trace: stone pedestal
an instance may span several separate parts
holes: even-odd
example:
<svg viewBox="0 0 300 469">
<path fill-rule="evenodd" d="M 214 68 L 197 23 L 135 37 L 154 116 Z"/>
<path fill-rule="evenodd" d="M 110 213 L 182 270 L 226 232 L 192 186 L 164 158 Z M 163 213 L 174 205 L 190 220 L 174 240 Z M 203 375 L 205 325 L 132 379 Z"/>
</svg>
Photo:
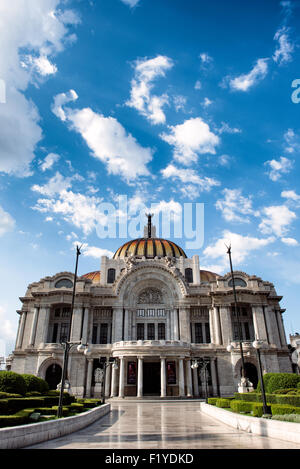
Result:
<svg viewBox="0 0 300 469">
<path fill-rule="evenodd" d="M 238 392 L 240 393 L 244 393 L 253 391 L 253 384 L 248 380 L 250 379 L 245 378 L 241 378 L 241 380 L 238 386 Z"/>
</svg>

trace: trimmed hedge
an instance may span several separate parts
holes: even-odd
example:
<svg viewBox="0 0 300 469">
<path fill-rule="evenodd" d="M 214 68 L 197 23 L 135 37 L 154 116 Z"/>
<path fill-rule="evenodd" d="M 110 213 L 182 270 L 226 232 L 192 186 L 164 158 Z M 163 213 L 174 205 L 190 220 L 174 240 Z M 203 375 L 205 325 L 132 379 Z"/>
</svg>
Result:
<svg viewBox="0 0 300 469">
<path fill-rule="evenodd" d="M 297 388 L 288 388 L 284 389 L 277 389 L 276 392 L 277 395 L 282 394 L 284 395 L 287 394 L 292 391 L 297 391 Z"/>
<path fill-rule="evenodd" d="M 207 403 L 208 401 L 208 404 L 212 405 L 216 405 L 216 403 L 219 398 L 213 397 L 209 398 L 208 397 Z"/>
<path fill-rule="evenodd" d="M 68 407 L 63 406 L 62 409 L 62 414 L 64 417 L 69 415 L 70 411 L 70 408 Z M 58 406 L 53 406 L 52 409 L 55 410 L 55 414 L 57 414 L 58 408 Z"/>
<path fill-rule="evenodd" d="M 232 400 L 230 404 L 230 408 L 235 412 L 240 413 L 250 413 L 252 412 L 253 404 L 252 402 L 240 401 L 236 400 Z"/>
<path fill-rule="evenodd" d="M 274 415 L 272 416 L 272 420 L 277 420 L 290 422 L 295 423 L 300 423 L 300 415 L 296 414 L 286 414 L 282 415 Z"/>
<path fill-rule="evenodd" d="M 256 403 L 252 403 L 252 415 L 255 417 L 262 417 L 263 413 L 263 403 L 257 402 Z"/>
<path fill-rule="evenodd" d="M 7 399 L 8 403 L 8 413 L 10 414 L 14 414 L 19 411 L 25 409 L 29 408 L 42 407 L 44 406 L 44 399 L 42 398 L 33 397 L 31 398 L 17 398 Z"/>
<path fill-rule="evenodd" d="M 23 374 L 20 376 L 22 376 L 26 383 L 26 391 L 28 392 L 32 392 L 36 391 L 42 393 L 42 394 L 47 392 L 48 390 L 49 392 L 49 386 L 47 382 L 43 379 L 34 375 L 30 374 Z"/>
<path fill-rule="evenodd" d="M 231 400 L 226 398 L 218 398 L 216 401 L 216 407 L 223 408 L 230 408 L 230 406 Z"/>
<path fill-rule="evenodd" d="M 20 374 L 10 371 L 0 371 L 0 391 L 8 393 L 13 393 L 22 395 L 22 396 L 26 394 L 27 388 L 25 379 Z"/>
<path fill-rule="evenodd" d="M 248 393 L 235 393 L 235 399 L 249 402 L 260 402 L 261 400 L 261 394 L 252 392 Z"/>
<path fill-rule="evenodd" d="M 272 415 L 276 415 L 295 414 L 300 414 L 300 408 L 290 405 L 272 404 L 271 407 Z"/>
<path fill-rule="evenodd" d="M 4 392 L 0 392 L 0 401 L 1 399 L 12 398 L 21 398 L 24 397 L 20 394 L 17 394 Z"/>
<path fill-rule="evenodd" d="M 277 389 L 282 389 L 293 388 L 297 387 L 300 382 L 300 375 L 293 373 L 266 373 L 263 378 L 264 382 L 264 385 L 266 393 L 275 393 Z M 257 391 L 261 391 L 261 385 L 260 380 L 257 387 Z"/>
<path fill-rule="evenodd" d="M 79 412 L 77 413 L 84 412 L 86 410 L 87 410 L 84 405 L 85 404 L 75 403 L 71 403 L 73 404 L 69 404 L 71 405 L 67 407 L 69 407 L 71 412 Z"/>
<path fill-rule="evenodd" d="M 0 415 L 0 428 L 15 426 L 22 425 L 29 423 L 29 419 L 30 415 L 34 412 L 34 409 L 24 409 L 13 415 Z"/>
</svg>

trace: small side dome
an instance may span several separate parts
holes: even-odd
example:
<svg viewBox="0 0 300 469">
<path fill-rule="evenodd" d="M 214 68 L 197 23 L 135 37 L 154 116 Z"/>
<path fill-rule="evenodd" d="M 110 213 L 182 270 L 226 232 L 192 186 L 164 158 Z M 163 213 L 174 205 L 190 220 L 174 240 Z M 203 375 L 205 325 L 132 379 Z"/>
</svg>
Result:
<svg viewBox="0 0 300 469">
<path fill-rule="evenodd" d="M 99 271 L 95 271 L 93 272 L 92 272 L 82 275 L 82 277 L 87 279 L 92 280 L 93 283 L 100 283 L 100 276 L 101 272 Z"/>
</svg>

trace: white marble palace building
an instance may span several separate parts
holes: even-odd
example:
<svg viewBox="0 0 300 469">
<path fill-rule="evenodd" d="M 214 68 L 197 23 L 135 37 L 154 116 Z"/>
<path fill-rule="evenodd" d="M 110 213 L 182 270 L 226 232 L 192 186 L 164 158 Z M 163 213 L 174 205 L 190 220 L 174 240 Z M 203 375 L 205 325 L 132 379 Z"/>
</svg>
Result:
<svg viewBox="0 0 300 469">
<path fill-rule="evenodd" d="M 235 312 L 231 273 L 222 276 L 200 269 L 198 255 L 188 258 L 182 249 L 173 242 L 155 237 L 155 230 L 153 226 L 151 233 L 146 229 L 143 238 L 127 242 L 117 250 L 112 259 L 102 257 L 100 271 L 92 272 L 77 278 L 75 299 L 70 336 L 71 342 L 81 341 L 89 345 L 85 353 L 80 353 L 75 346 L 71 348 L 68 364 L 68 378 L 70 385 L 70 392 L 79 396 L 97 396 L 98 388 L 95 384 L 96 371 L 101 365 L 100 357 L 115 358 L 115 363 L 106 367 L 104 391 L 107 397 L 121 397 L 136 396 L 141 398 L 148 395 L 189 397 L 204 396 L 205 386 L 203 368 L 190 368 L 194 359 L 205 358 L 208 363 L 206 376 L 209 394 L 213 396 L 230 395 L 237 389 L 241 376 L 241 361 L 238 324 Z M 29 285 L 25 296 L 21 298 L 22 306 L 15 349 L 9 359 L 11 371 L 34 374 L 47 380 L 54 390 L 60 381 L 63 361 L 63 348 L 61 344 L 68 337 L 74 274 L 69 272 L 62 272 Z M 256 276 L 237 271 L 234 272 L 246 373 L 247 377 L 256 385 L 258 378 L 258 366 L 252 342 L 255 338 L 265 341 L 261 352 L 263 372 L 292 372 L 280 305 L 281 296 L 277 294 L 273 284 Z M 231 352 L 226 349 L 232 343 Z"/>
</svg>

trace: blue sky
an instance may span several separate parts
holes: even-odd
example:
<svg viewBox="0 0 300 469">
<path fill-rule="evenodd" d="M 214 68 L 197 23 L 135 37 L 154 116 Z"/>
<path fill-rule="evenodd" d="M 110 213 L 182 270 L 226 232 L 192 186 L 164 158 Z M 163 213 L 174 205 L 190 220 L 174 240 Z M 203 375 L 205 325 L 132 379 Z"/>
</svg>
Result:
<svg viewBox="0 0 300 469">
<path fill-rule="evenodd" d="M 79 274 L 99 269 L 101 255 L 112 255 L 127 238 L 99 238 L 99 228 L 108 221 L 102 207 L 105 202 L 118 207 L 118 196 L 128 196 L 129 221 L 155 203 L 157 212 L 180 214 L 184 203 L 204 204 L 204 244 L 196 249 L 186 249 L 187 256 L 199 254 L 201 267 L 225 274 L 229 269 L 225 243 L 231 242 L 234 268 L 273 282 L 279 295 L 283 295 L 284 318 L 287 334 L 300 330 L 298 302 L 300 248 L 299 223 L 300 191 L 298 187 L 300 142 L 299 125 L 300 104 L 292 101 L 292 82 L 299 78 L 299 1 L 261 1 L 129 0 L 44 0 L 40 3 L 32 0 L 0 0 L 0 155 L 0 230 L 2 253 L 0 272 L 0 318 L 3 326 L 0 332 L 0 341 L 8 353 L 13 349 L 18 318 L 15 311 L 21 307 L 19 297 L 24 295 L 28 284 L 45 276 L 74 269 L 75 243 L 84 243 L 79 266 Z M 171 233 L 171 238 L 185 249 L 187 239 L 177 238 Z"/>
</svg>

